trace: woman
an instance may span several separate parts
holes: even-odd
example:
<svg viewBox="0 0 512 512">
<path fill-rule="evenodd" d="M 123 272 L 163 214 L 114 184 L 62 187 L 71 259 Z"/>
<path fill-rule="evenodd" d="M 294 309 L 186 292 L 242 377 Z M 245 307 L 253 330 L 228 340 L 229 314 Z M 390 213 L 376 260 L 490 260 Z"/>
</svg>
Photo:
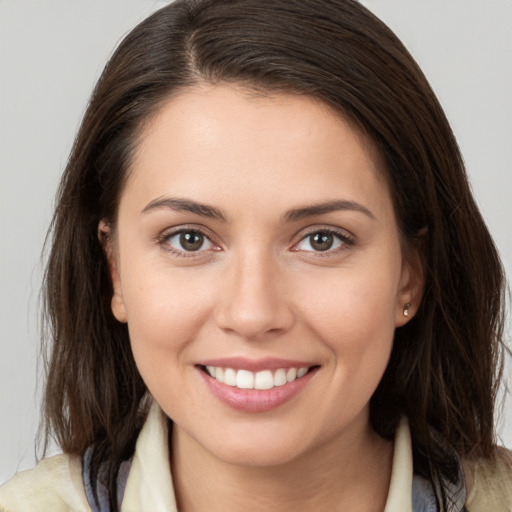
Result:
<svg viewBox="0 0 512 512">
<path fill-rule="evenodd" d="M 0 491 L 0 504 L 7 510 L 215 510 L 508 510 L 512 504 L 510 454 L 493 446 L 493 406 L 501 366 L 504 280 L 496 250 L 470 193 L 459 151 L 445 116 L 419 68 L 394 35 L 364 8 L 352 1 L 203 0 L 178 1 L 154 14 L 130 33 L 113 56 L 96 87 L 60 186 L 45 284 L 47 319 L 52 335 L 45 404 L 48 435 L 55 435 L 66 455 L 44 460 L 33 471 L 18 475 Z"/>
</svg>

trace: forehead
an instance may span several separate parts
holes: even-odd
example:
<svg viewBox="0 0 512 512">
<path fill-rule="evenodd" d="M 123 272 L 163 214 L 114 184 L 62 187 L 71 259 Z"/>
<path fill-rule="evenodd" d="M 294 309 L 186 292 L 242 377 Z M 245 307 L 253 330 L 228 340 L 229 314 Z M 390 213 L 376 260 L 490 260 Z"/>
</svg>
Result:
<svg viewBox="0 0 512 512">
<path fill-rule="evenodd" d="M 280 194 L 291 202 L 307 203 L 316 198 L 311 196 L 363 195 L 371 191 L 371 202 L 390 202 L 389 191 L 374 146 L 348 121 L 321 102 L 308 96 L 287 94 L 257 94 L 242 87 L 227 85 L 204 85 L 185 90 L 166 101 L 141 131 L 125 192 L 132 188 L 149 201 L 159 195 L 168 194 L 184 196 L 193 195 L 195 199 L 211 203 L 213 199 L 232 200 L 244 190 L 255 199 L 263 194 L 269 197 Z"/>
</svg>

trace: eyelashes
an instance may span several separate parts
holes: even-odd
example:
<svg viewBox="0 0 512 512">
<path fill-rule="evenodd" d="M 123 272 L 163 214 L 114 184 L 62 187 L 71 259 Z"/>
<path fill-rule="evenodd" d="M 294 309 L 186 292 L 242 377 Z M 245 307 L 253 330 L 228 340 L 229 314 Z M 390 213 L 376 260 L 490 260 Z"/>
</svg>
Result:
<svg viewBox="0 0 512 512">
<path fill-rule="evenodd" d="M 310 257 L 324 257 L 333 256 L 354 246 L 356 241 L 353 236 L 344 230 L 338 228 L 317 226 L 301 231 L 295 238 L 300 237 L 298 241 L 293 243 L 289 250 L 293 252 L 301 252 L 306 254 Z M 216 243 L 212 236 L 199 226 L 183 226 L 165 232 L 157 238 L 157 242 L 163 249 L 177 257 L 201 257 L 208 253 L 222 251 L 220 244 Z"/>
<path fill-rule="evenodd" d="M 304 235 L 291 249 L 293 251 L 297 251 L 312 252 L 319 256 L 329 255 L 333 253 L 337 253 L 354 245 L 355 241 L 353 237 L 348 235 L 348 233 L 339 231 L 332 228 L 317 228 Z"/>
<path fill-rule="evenodd" d="M 163 249 L 175 256 L 182 257 L 194 257 L 203 256 L 205 252 L 216 251 L 221 251 L 220 246 L 212 241 L 212 236 L 208 234 L 202 229 L 196 226 L 191 227 L 183 226 L 169 231 L 165 231 L 162 235 L 158 237 L 157 242 Z"/>
<path fill-rule="evenodd" d="M 201 232 L 196 230 L 187 230 L 185 231 L 181 231 L 167 237 L 167 242 L 170 247 L 177 251 L 184 252 L 195 252 L 205 250 L 210 250 L 214 247 L 212 241 L 205 235 Z"/>
</svg>

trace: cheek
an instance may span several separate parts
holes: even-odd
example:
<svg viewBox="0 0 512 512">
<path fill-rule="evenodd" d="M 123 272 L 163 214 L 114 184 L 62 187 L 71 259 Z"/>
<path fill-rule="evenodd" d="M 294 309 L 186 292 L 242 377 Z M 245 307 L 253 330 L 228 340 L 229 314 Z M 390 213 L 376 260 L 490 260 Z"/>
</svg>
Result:
<svg viewBox="0 0 512 512">
<path fill-rule="evenodd" d="M 399 271 L 381 272 L 375 269 L 368 268 L 351 271 L 333 273 L 324 286 L 317 281 L 315 286 L 309 286 L 310 292 L 304 296 L 302 312 L 308 326 L 322 342 L 332 356 L 330 360 L 333 367 L 333 389 L 341 389 L 347 392 L 347 400 L 360 400 L 363 396 L 369 399 L 379 382 L 388 362 L 393 342 L 395 327 L 395 312 Z"/>
<path fill-rule="evenodd" d="M 323 276 L 321 280 L 312 279 L 310 283 L 305 283 L 306 292 L 302 292 L 303 300 L 303 314 L 310 318 L 309 323 L 322 332 L 330 339 L 337 339 L 341 343 L 353 340 L 357 344 L 370 342 L 381 333 L 390 333 L 394 331 L 398 281 L 398 272 L 381 272 L 363 268 L 356 271 L 351 269 L 336 271 L 329 275 Z"/>
<path fill-rule="evenodd" d="M 133 353 L 141 374 L 153 370 L 160 364 L 164 364 L 170 359 L 179 360 L 183 350 L 196 335 L 206 316 L 211 301 L 205 289 L 199 290 L 184 272 L 174 272 L 167 268 L 160 270 L 154 265 L 151 272 L 135 272 L 131 275 L 127 275 L 123 285 L 123 293 L 126 306 L 128 326 Z"/>
</svg>

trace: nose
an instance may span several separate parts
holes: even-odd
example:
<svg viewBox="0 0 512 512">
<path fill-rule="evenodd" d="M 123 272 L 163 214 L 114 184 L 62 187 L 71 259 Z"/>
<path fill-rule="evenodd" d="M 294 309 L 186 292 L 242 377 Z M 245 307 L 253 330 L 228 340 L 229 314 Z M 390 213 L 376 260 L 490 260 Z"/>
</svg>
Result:
<svg viewBox="0 0 512 512">
<path fill-rule="evenodd" d="M 287 296 L 282 273 L 277 262 L 271 257 L 258 254 L 250 254 L 246 253 L 237 258 L 223 279 L 216 315 L 217 325 L 223 330 L 239 336 L 248 340 L 259 340 L 284 333 L 292 326 L 294 319 L 293 310 Z"/>
</svg>

